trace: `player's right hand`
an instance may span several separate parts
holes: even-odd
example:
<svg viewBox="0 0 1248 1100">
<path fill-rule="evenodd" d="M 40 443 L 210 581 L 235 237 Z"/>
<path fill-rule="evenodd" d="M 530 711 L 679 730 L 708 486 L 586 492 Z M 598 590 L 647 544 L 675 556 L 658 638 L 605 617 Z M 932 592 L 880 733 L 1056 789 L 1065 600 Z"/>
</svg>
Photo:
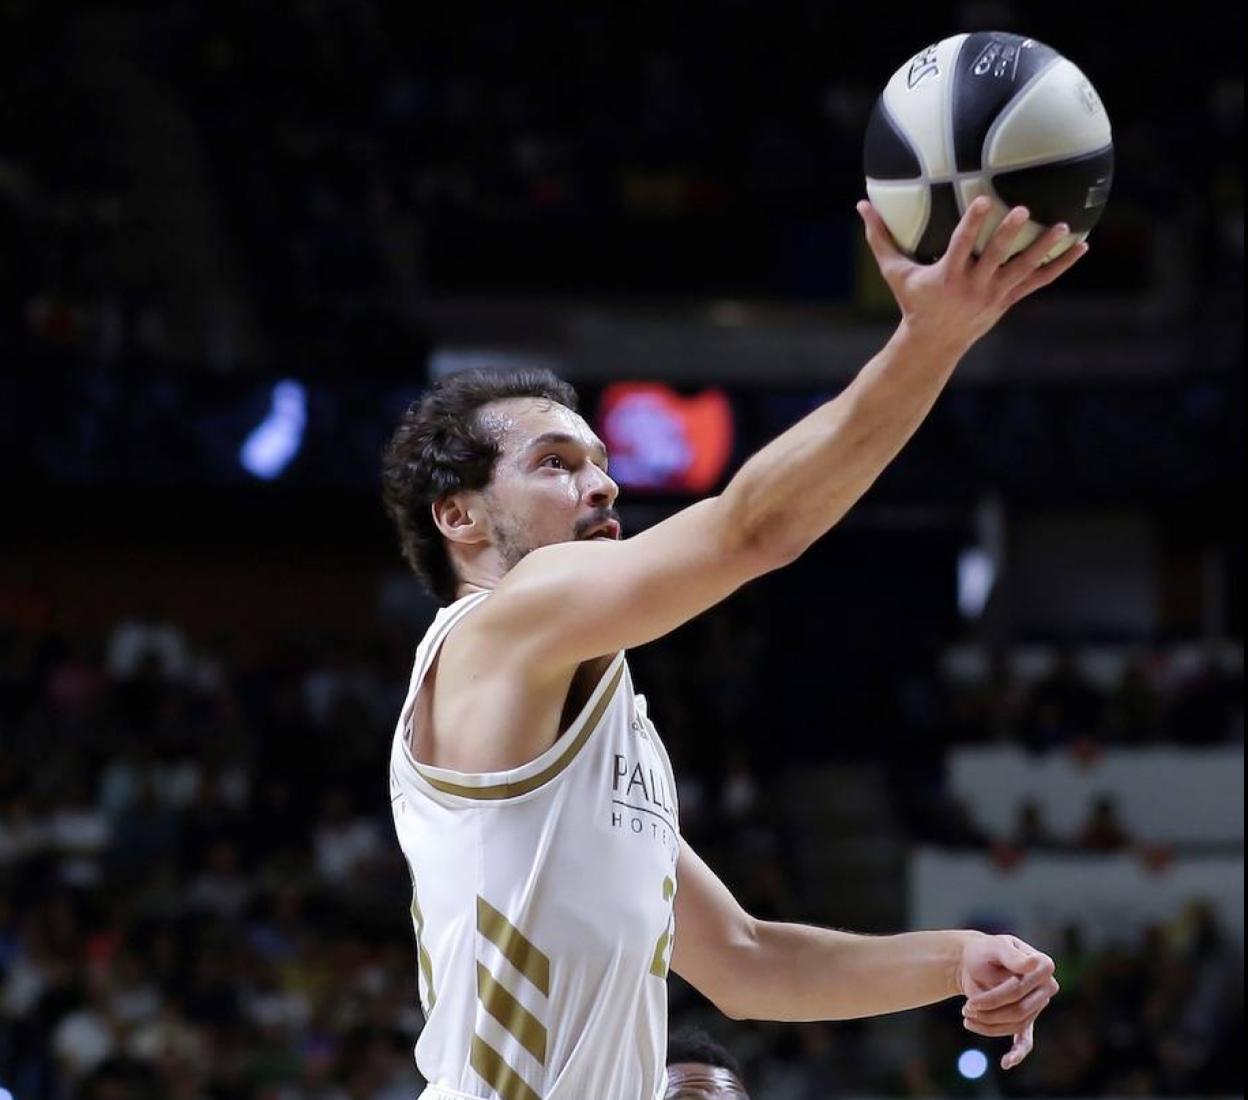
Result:
<svg viewBox="0 0 1248 1100">
<path fill-rule="evenodd" d="M 1012 1037 L 1013 1043 L 1001 1061 L 1003 1069 L 1014 1068 L 1029 1054 L 1034 1044 L 1034 1023 L 1059 989 L 1053 976 L 1055 968 L 1052 958 L 1016 937 L 1009 935 L 976 936 L 966 943 L 958 970 L 958 985 L 967 999 L 963 1008 L 964 1026 L 976 1034 L 992 1037 Z"/>
<path fill-rule="evenodd" d="M 978 258 L 972 252 L 992 203 L 981 195 L 970 204 L 953 234 L 944 256 L 933 264 L 921 264 L 899 252 L 882 218 L 867 200 L 856 205 L 865 225 L 867 240 L 881 272 L 901 310 L 903 326 L 940 349 L 962 354 L 987 333 L 1014 304 L 1060 277 L 1088 251 L 1087 243 L 1079 242 L 1047 265 L 1043 260 L 1070 230 L 1062 223 L 1044 232 L 1026 249 L 1009 259 L 1009 249 L 1030 219 L 1026 207 L 1014 207 L 993 234 Z"/>
</svg>

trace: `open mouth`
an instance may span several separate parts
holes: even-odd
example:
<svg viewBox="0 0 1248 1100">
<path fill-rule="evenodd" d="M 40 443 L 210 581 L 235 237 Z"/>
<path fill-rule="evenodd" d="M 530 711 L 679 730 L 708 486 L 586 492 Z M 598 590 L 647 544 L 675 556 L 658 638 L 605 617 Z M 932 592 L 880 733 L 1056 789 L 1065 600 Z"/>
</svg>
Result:
<svg viewBox="0 0 1248 1100">
<path fill-rule="evenodd" d="M 617 541 L 620 537 L 622 531 L 618 522 L 612 520 L 595 526 L 579 538 L 583 541 Z"/>
</svg>

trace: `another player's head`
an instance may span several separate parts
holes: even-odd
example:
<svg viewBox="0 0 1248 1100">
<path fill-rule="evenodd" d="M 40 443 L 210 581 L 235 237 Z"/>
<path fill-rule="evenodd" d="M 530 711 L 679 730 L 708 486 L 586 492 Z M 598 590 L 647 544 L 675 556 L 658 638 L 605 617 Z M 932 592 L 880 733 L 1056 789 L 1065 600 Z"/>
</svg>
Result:
<svg viewBox="0 0 1248 1100">
<path fill-rule="evenodd" d="M 749 1100 L 739 1063 L 728 1051 L 700 1029 L 688 1028 L 674 1032 L 669 1038 L 667 1052 L 667 1088 L 663 1100 Z"/>
<path fill-rule="evenodd" d="M 455 598 L 461 583 L 476 576 L 501 576 L 529 552 L 541 546 L 588 537 L 620 537 L 619 521 L 613 507 L 619 489 L 606 473 L 606 450 L 578 412 L 574 389 L 547 370 L 474 370 L 459 372 L 440 381 L 408 409 L 388 445 L 383 459 L 383 493 L 387 510 L 397 527 L 405 559 L 437 597 L 447 603 Z"/>
</svg>

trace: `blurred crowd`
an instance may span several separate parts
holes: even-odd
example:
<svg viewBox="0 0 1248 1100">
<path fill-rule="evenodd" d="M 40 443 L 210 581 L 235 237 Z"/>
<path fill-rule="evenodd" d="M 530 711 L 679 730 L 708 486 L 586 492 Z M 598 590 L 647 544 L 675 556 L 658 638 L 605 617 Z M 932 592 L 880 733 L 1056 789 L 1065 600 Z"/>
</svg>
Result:
<svg viewBox="0 0 1248 1100">
<path fill-rule="evenodd" d="M 8 77 L 0 117 L 0 287 L 0 341 L 43 359 L 88 359 L 129 366 L 170 360 L 221 367 L 250 363 L 410 365 L 428 345 L 411 309 L 425 294 L 555 292 L 745 294 L 813 300 L 846 294 L 854 279 L 852 203 L 861 193 L 861 138 L 871 103 L 888 74 L 928 40 L 972 28 L 1015 29 L 1051 42 L 1091 73 L 1113 120 L 1119 161 L 1095 278 L 1138 291 L 1164 267 L 1209 290 L 1242 285 L 1242 67 L 1232 54 L 1209 53 L 1200 24 L 1122 20 L 1108 37 L 1008 3 L 930 5 L 908 36 L 867 10 L 804 4 L 771 10 L 742 2 L 538 12 L 495 4 L 453 9 L 365 0 L 316 0 L 291 6 L 187 2 L 159 7 L 11 2 L 0 9 L 0 57 Z M 1139 83 L 1136 62 L 1147 55 L 1168 78 Z M 199 334 L 193 351 L 178 337 Z"/>
<path fill-rule="evenodd" d="M 1036 850 L 1129 851 L 1141 846 L 1121 817 L 1115 798 L 1108 792 L 1098 795 L 1088 807 L 1086 819 L 1073 835 L 1058 836 L 1036 799 L 1023 800 L 1009 835 L 991 836 L 949 787 L 947 748 L 959 745 L 1018 745 L 1037 759 L 1050 752 L 1067 753 L 1091 768 L 1105 751 L 1117 748 L 1166 746 L 1200 748 L 1243 743 L 1243 650 L 1221 655 L 1214 648 L 1125 646 L 1113 679 L 1089 675 L 1070 645 L 1055 645 L 1045 668 L 1039 675 L 1021 675 L 1003 650 L 990 655 L 980 676 L 952 675 L 950 660 L 928 662 L 901 679 L 892 727 L 899 742 L 889 764 L 897 810 L 913 836 L 952 847 L 997 847 L 1003 859 Z"/>
<path fill-rule="evenodd" d="M 966 743 L 1014 740 L 1034 752 L 1071 747 L 1082 741 L 1124 746 L 1167 744 L 1202 746 L 1243 738 L 1242 681 L 1242 652 L 1237 662 L 1221 659 L 1212 647 L 1192 653 L 1195 659 L 1176 660 L 1174 647 L 1151 650 L 1140 646 L 1127 655 L 1113 683 L 1100 684 L 1081 666 L 1071 645 L 1055 647 L 1049 668 L 1030 680 L 1012 672 L 1001 654 L 996 654 L 980 683 L 953 683 L 945 701 L 926 713 L 922 721 L 947 723 L 949 740 Z"/>
<path fill-rule="evenodd" d="M 0 1082 L 22 1100 L 396 1100 L 419 1087 L 410 1052 L 421 1025 L 415 992 L 408 882 L 383 799 L 386 754 L 420 624 L 373 629 L 355 637 L 193 637 L 155 608 L 118 623 L 103 636 L 27 625 L 0 631 Z M 1073 1095 L 1104 1087 L 1159 1094 L 1227 1091 L 1243 1074 L 1228 1060 L 1243 1003 L 1233 986 L 1232 948 L 1203 911 L 1137 941 L 1083 951 L 1072 927 L 1061 950 L 1064 995 L 1032 1062 L 1007 1088 L 1020 1094 Z M 761 917 L 816 920 L 799 866 L 805 837 L 768 792 L 768 776 L 743 724 L 765 700 L 749 671 L 761 641 L 730 604 L 634 657 L 635 673 L 675 759 L 683 829 L 746 906 Z M 815 1098 L 848 1088 L 958 1096 L 946 1018 L 934 1016 L 926 1045 L 903 1065 L 893 1052 L 874 1053 L 857 1025 L 731 1025 L 710 1015 L 772 1096 Z M 1069 719 L 1081 736 L 1235 738 L 1233 689 L 1202 674 L 1144 708 L 1126 705 L 1143 690 L 1134 664 L 1119 693 L 1102 697 L 1063 688 L 1070 671 L 1036 683 L 1018 715 L 993 735 L 1022 737 Z M 673 1020 L 708 1018 L 701 999 L 673 978 Z M 1121 718 L 1127 712 L 1156 716 L 1148 727 Z M 1111 848 L 1103 834 L 1087 846 Z"/>
</svg>

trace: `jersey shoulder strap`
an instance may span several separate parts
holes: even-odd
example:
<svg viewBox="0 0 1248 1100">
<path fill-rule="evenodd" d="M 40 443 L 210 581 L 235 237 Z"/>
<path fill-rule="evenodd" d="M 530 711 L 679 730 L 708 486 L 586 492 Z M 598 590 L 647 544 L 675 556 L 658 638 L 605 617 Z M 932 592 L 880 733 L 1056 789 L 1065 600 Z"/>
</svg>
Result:
<svg viewBox="0 0 1248 1100">
<path fill-rule="evenodd" d="M 427 631 L 418 648 L 408 692 L 408 709 L 448 634 L 469 612 L 479 606 L 491 593 L 486 591 L 471 594 L 441 609 Z"/>
</svg>

